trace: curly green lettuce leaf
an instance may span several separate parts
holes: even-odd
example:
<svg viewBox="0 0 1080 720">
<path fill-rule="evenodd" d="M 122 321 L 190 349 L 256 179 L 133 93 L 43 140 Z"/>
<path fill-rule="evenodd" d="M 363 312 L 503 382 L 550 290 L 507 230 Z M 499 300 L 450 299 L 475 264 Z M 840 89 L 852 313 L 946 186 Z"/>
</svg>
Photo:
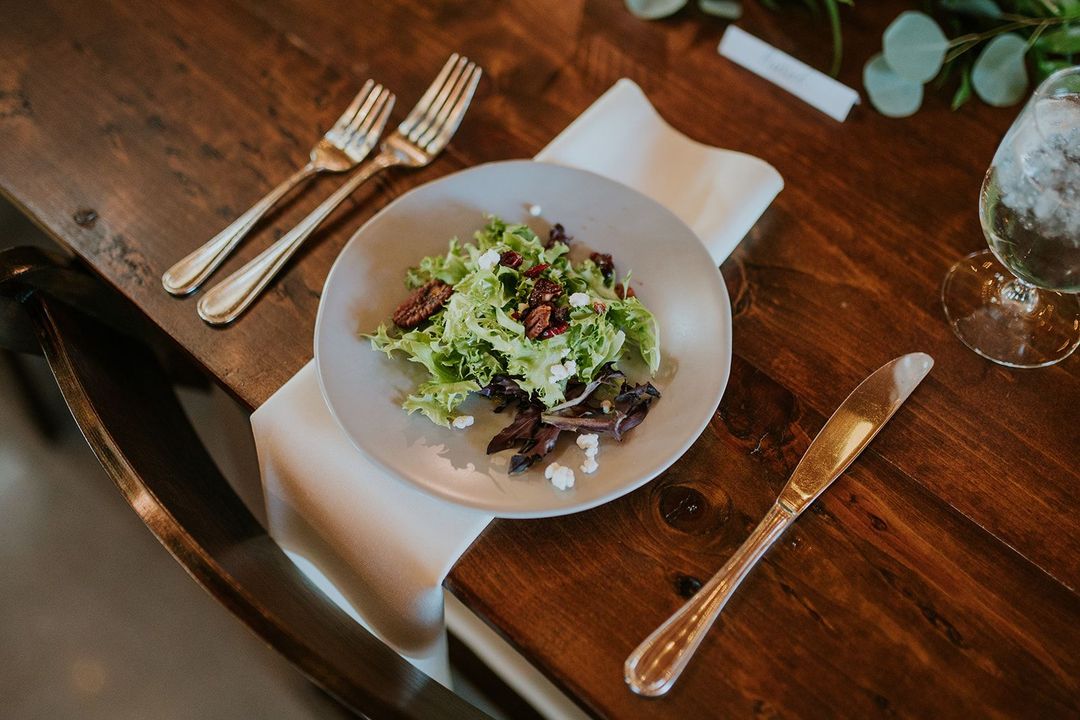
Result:
<svg viewBox="0 0 1080 720">
<path fill-rule="evenodd" d="M 577 369 L 573 377 L 588 382 L 608 363 L 617 361 L 627 349 L 636 349 L 654 374 L 660 362 L 657 324 L 651 313 L 635 298 L 618 299 L 613 278 L 605 278 L 596 263 L 588 259 L 575 268 L 570 262 L 567 245 L 556 241 L 550 248 L 525 225 L 509 225 L 492 216 L 469 244 L 451 240 L 446 254 L 426 257 L 407 273 L 406 284 L 414 289 L 436 278 L 455 287 L 449 301 L 422 326 L 405 332 L 382 325 L 368 337 L 374 349 L 393 357 L 396 352 L 424 367 L 429 376 L 402 404 L 406 412 L 420 412 L 440 426 L 449 426 L 460 403 L 498 375 L 513 377 L 521 388 L 549 408 L 563 402 L 570 378 L 554 379 L 550 368 L 573 359 Z M 535 281 L 522 271 L 545 264 L 544 276 L 564 286 L 564 299 L 576 292 L 588 293 L 590 300 L 602 302 L 607 310 L 599 313 L 592 304 L 570 309 L 570 321 L 564 333 L 537 340 L 527 338 L 519 313 L 526 307 Z M 479 257 L 492 250 L 501 254 L 511 250 L 523 256 L 520 268 L 497 265 L 481 268 Z"/>
<path fill-rule="evenodd" d="M 470 393 L 478 391 L 481 386 L 474 381 L 462 381 L 453 383 L 426 382 L 420 385 L 415 392 L 407 397 L 402 406 L 409 414 L 419 411 L 436 424 L 446 427 L 450 427 L 454 412 Z"/>
</svg>

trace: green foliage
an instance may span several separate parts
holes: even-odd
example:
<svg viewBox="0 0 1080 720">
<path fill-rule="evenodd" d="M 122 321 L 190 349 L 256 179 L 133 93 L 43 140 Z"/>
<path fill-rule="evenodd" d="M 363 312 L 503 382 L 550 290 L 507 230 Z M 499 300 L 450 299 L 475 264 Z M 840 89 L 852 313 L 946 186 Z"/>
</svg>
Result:
<svg viewBox="0 0 1080 720">
<path fill-rule="evenodd" d="M 1073 65 L 1080 61 L 1080 0 L 932 0 L 927 3 L 956 36 L 947 40 L 936 20 L 922 13 L 904 12 L 896 19 L 883 36 L 884 62 L 895 75 L 926 83 L 936 74 L 940 85 L 944 85 L 955 66 L 960 65 L 959 80 L 951 103 L 955 111 L 974 95 L 992 106 L 1008 106 L 1020 102 L 1029 91 L 1030 75 L 1038 82 L 1059 69 Z M 895 98 L 888 96 L 884 106 L 879 101 L 883 76 L 880 58 L 876 55 L 867 65 L 863 76 L 873 78 L 874 87 L 864 81 L 871 103 L 884 114 L 895 117 Z M 945 43 L 942 59 L 938 64 L 943 39 Z"/>
<path fill-rule="evenodd" d="M 797 0 L 817 15 L 823 12 L 828 18 L 832 45 L 832 57 L 830 72 L 834 77 L 838 74 L 842 60 L 843 50 L 839 5 L 853 5 L 855 0 Z M 623 0 L 631 13 L 640 18 L 648 20 L 655 20 L 671 16 L 683 9 L 689 0 Z M 703 13 L 729 20 L 738 20 L 742 15 L 742 2 L 738 0 L 698 0 L 698 7 Z M 781 0 L 758 0 L 761 4 L 771 10 L 780 10 Z"/>
<path fill-rule="evenodd" d="M 923 83 L 914 81 L 895 73 L 883 54 L 877 54 L 864 67 L 863 82 L 872 103 L 884 115 L 897 118 L 910 116 L 920 108 L 923 97 Z"/>
<path fill-rule="evenodd" d="M 987 104 L 1001 107 L 1013 105 L 1020 101 L 1026 93 L 1028 82 L 1028 76 L 1024 59 L 1027 49 L 1027 43 L 1024 38 L 1014 33 L 1007 33 L 995 37 L 987 43 L 974 64 L 971 74 L 971 82 L 976 94 Z"/>
<path fill-rule="evenodd" d="M 956 85 L 951 105 L 955 111 L 975 96 L 994 106 L 1011 105 L 1023 100 L 1032 79 L 1037 83 L 1059 69 L 1080 63 L 1080 0 L 922 0 L 927 12 L 906 11 L 896 18 L 883 34 L 883 52 L 870 59 L 864 67 L 864 85 L 873 106 L 890 117 L 902 117 L 916 112 L 923 99 L 923 85 L 937 77 L 935 87 Z M 840 4 L 852 6 L 855 0 L 757 0 L 772 11 L 796 2 L 828 20 L 833 52 L 830 73 L 838 75 L 843 54 Z M 689 0 L 623 0 L 631 12 L 644 19 L 658 19 L 672 15 L 688 4 Z M 739 19 L 742 9 L 740 0 L 696 0 L 700 12 L 730 20 Z"/>
<path fill-rule="evenodd" d="M 730 20 L 736 20 L 742 17 L 742 4 L 736 0 L 699 0 L 699 6 L 704 13 Z"/>
<path fill-rule="evenodd" d="M 671 15 L 677 12 L 686 4 L 688 0 L 625 0 L 626 7 L 637 17 L 650 20 L 663 18 Z"/>
<path fill-rule="evenodd" d="M 913 82 L 922 84 L 927 82 L 937 75 L 942 66 L 948 46 L 948 40 L 936 22 L 929 16 L 919 11 L 907 11 L 898 16 L 888 27 L 883 35 L 883 50 L 884 58 L 890 68 L 898 75 Z"/>
</svg>

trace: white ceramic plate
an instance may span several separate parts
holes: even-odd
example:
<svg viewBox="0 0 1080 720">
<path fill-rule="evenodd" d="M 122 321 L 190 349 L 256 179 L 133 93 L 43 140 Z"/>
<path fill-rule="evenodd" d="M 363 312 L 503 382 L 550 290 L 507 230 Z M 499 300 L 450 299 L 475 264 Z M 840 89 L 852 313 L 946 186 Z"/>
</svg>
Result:
<svg viewBox="0 0 1080 720">
<path fill-rule="evenodd" d="M 688 227 L 661 205 L 625 186 L 586 171 L 530 161 L 507 161 L 478 166 L 422 186 L 397 199 L 365 224 L 347 243 L 329 274 L 320 303 L 315 333 L 315 356 L 321 390 L 334 417 L 354 444 L 377 465 L 430 494 L 503 517 L 542 517 L 573 513 L 602 504 L 635 489 L 665 470 L 689 448 L 716 411 L 730 370 L 731 318 L 726 287 L 707 251 Z M 403 281 L 407 269 L 426 255 L 445 253 L 451 236 L 467 240 L 484 224 L 484 213 L 497 214 L 509 222 L 525 222 L 544 238 L 551 224 L 560 221 L 574 238 L 572 258 L 593 250 L 612 253 L 620 276 L 632 269 L 634 290 L 659 321 L 663 364 L 654 382 L 662 393 L 644 422 L 619 443 L 602 435 L 598 471 L 588 476 L 578 469 L 585 457 L 567 432 L 543 464 L 553 461 L 576 468 L 577 484 L 567 492 L 555 489 L 544 477 L 542 464 L 517 477 L 506 474 L 512 450 L 489 456 L 484 452 L 491 437 L 511 419 L 510 413 L 493 414 L 489 400 L 470 398 L 460 412 L 475 415 L 476 424 L 464 431 L 438 427 L 419 414 L 406 415 L 399 404 L 421 379 L 418 365 L 373 351 L 360 332 L 370 332 L 387 319 L 407 294 Z M 645 380 L 634 363 L 621 363 L 635 382 Z M 543 210 L 540 217 L 531 217 L 526 209 L 535 203 Z"/>
</svg>

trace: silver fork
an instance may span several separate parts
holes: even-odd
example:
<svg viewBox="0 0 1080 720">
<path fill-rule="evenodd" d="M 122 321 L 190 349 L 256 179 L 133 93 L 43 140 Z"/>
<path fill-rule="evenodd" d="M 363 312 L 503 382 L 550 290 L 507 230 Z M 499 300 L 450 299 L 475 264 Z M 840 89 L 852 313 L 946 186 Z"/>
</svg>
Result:
<svg viewBox="0 0 1080 720">
<path fill-rule="evenodd" d="M 209 291 L 198 303 L 198 312 L 204 321 L 213 325 L 224 325 L 233 321 L 249 306 L 313 231 L 332 213 L 334 209 L 367 180 L 384 169 L 396 166 L 415 168 L 426 166 L 442 151 L 456 131 L 470 103 L 481 75 L 481 69 L 466 58 L 453 54 L 409 115 L 381 145 L 379 154 L 363 165 L 353 176 L 306 218 L 268 249 Z"/>
<path fill-rule="evenodd" d="M 369 79 L 342 115 L 312 149 L 306 165 L 276 187 L 209 241 L 178 262 L 162 275 L 163 287 L 172 295 L 182 296 L 192 293 L 219 266 L 263 215 L 296 186 L 318 174 L 343 172 L 356 166 L 369 154 L 385 125 L 385 118 L 379 119 L 384 107 L 389 111 L 395 96 Z"/>
</svg>

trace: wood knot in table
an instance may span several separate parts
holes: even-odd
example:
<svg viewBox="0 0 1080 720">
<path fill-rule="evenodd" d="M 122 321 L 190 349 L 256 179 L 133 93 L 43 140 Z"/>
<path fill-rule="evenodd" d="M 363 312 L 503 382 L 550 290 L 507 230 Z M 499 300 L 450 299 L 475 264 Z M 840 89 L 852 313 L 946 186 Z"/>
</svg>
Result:
<svg viewBox="0 0 1080 720">
<path fill-rule="evenodd" d="M 86 229 L 91 229 L 95 226 L 98 216 L 97 212 L 93 209 L 87 208 L 78 208 L 72 216 L 75 223 L 79 226 Z"/>
<path fill-rule="evenodd" d="M 697 488 L 681 484 L 663 486 L 656 494 L 656 504 L 661 520 L 668 526 L 680 532 L 695 535 L 706 535 L 713 534 L 726 524 L 730 513 L 731 500 L 723 489 L 713 486 L 707 488 L 708 496 Z"/>
</svg>

